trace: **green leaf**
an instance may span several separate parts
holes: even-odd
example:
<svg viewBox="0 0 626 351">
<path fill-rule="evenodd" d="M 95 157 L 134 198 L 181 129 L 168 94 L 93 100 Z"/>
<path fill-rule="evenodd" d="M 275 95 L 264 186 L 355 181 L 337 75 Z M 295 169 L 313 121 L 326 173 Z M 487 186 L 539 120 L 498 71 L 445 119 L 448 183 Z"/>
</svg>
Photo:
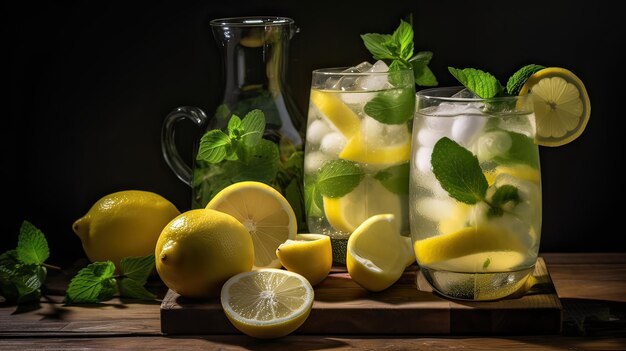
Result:
<svg viewBox="0 0 626 351">
<path fill-rule="evenodd" d="M 274 143 L 265 139 L 261 139 L 257 145 L 253 147 L 242 147 L 237 150 L 239 161 L 235 161 L 224 164 L 225 173 L 229 175 L 232 182 L 251 180 L 263 182 L 268 184 L 275 179 L 278 170 L 279 154 L 278 146 Z"/>
<path fill-rule="evenodd" d="M 485 199 L 486 191 L 488 187 L 488 183 L 480 167 L 477 157 L 454 141 L 446 137 L 439 140 L 435 145 L 432 154 L 431 161 L 433 172 L 443 189 L 447 191 L 449 195 L 459 201 L 469 204 L 474 204 Z"/>
<path fill-rule="evenodd" d="M 317 183 L 317 190 L 323 195 L 332 198 L 336 198 L 344 196 L 356 188 L 365 175 L 357 163 L 341 159 L 337 160 L 327 161 L 321 168 L 318 174 Z"/>
<path fill-rule="evenodd" d="M 503 185 L 497 188 L 491 199 L 491 204 L 497 206 L 501 206 L 509 202 L 513 202 L 516 204 L 521 201 L 519 195 L 518 190 L 515 186 L 506 184 L 508 185 Z"/>
<path fill-rule="evenodd" d="M 231 114 L 231 112 L 227 104 L 220 104 L 216 109 L 215 116 L 218 120 L 222 120 L 225 121 Z"/>
<path fill-rule="evenodd" d="M 306 214 L 310 217 L 322 217 L 323 213 L 323 199 L 315 184 L 314 180 L 306 182 L 304 189 L 304 194 L 305 206 Z"/>
<path fill-rule="evenodd" d="M 46 268 L 39 265 L 32 264 L 28 265 L 20 265 L 11 280 L 17 289 L 18 295 L 17 304 L 31 301 L 38 301 L 41 296 L 41 287 L 45 281 L 47 274 Z"/>
<path fill-rule="evenodd" d="M 220 130 L 210 130 L 201 137 L 198 153 L 196 159 L 205 161 L 211 163 L 216 163 L 220 162 L 230 153 L 231 143 L 230 137 Z"/>
<path fill-rule="evenodd" d="M 508 94 L 513 96 L 518 95 L 522 87 L 526 82 L 530 76 L 540 70 L 544 69 L 546 67 L 539 65 L 534 64 L 530 64 L 523 67 L 517 71 L 511 76 L 507 82 L 506 86 L 506 90 Z"/>
<path fill-rule="evenodd" d="M 265 117 L 262 111 L 258 109 L 256 109 L 249 112 L 243 119 L 241 123 L 241 127 L 243 131 L 243 133 L 241 137 L 243 142 L 246 146 L 251 147 L 257 145 L 261 139 L 266 125 Z"/>
<path fill-rule="evenodd" d="M 116 280 L 113 276 L 115 269 L 115 265 L 110 261 L 104 262 L 95 262 L 80 270 L 76 276 L 71 280 L 67 290 L 66 301 L 68 304 L 77 303 L 95 303 L 108 300 L 115 294 L 116 286 Z"/>
<path fill-rule="evenodd" d="M 298 228 L 301 228 L 306 220 L 306 216 L 305 216 L 302 202 L 303 200 L 303 193 L 300 187 L 301 187 L 300 182 L 294 178 L 289 183 L 284 190 L 285 197 L 293 209 L 297 219 L 298 223 Z"/>
<path fill-rule="evenodd" d="M 379 93 L 364 106 L 364 110 L 366 114 L 380 122 L 386 124 L 402 124 L 413 118 L 415 107 L 415 90 L 413 85 L 411 88 L 402 88 L 387 90 Z"/>
<path fill-rule="evenodd" d="M 296 173 L 301 173 L 303 169 L 304 165 L 304 153 L 301 151 L 294 151 L 289 157 L 285 163 L 284 168 L 292 170 Z"/>
<path fill-rule="evenodd" d="M 370 33 L 361 35 L 364 44 L 368 50 L 372 55 L 374 59 L 379 60 L 389 59 L 392 60 L 397 58 L 396 54 L 388 47 L 388 43 L 392 42 L 393 40 L 392 36 L 387 34 Z"/>
<path fill-rule="evenodd" d="M 411 58 L 409 61 L 414 72 L 414 77 L 416 85 L 425 86 L 435 86 L 439 84 L 435 76 L 428 66 L 432 58 L 433 53 L 429 51 L 421 51 Z"/>
<path fill-rule="evenodd" d="M 27 221 L 22 222 L 18 239 L 17 252 L 17 256 L 20 261 L 26 264 L 32 264 L 41 265 L 49 258 L 49 249 L 47 241 L 43 233 L 31 223 Z"/>
<path fill-rule="evenodd" d="M 152 300 L 156 299 L 156 295 L 147 290 L 144 286 L 145 282 L 142 283 L 130 278 L 122 278 L 119 282 L 119 289 L 121 297 L 143 300 Z"/>
<path fill-rule="evenodd" d="M 504 131 L 511 137 L 512 143 L 508 151 L 503 154 L 494 157 L 494 161 L 500 164 L 517 164 L 521 163 L 526 164 L 538 170 L 539 166 L 539 155 L 537 146 L 533 139 L 523 134 L 508 131 Z"/>
<path fill-rule="evenodd" d="M 147 280 L 150 275 L 153 271 L 155 266 L 155 257 L 153 253 L 152 255 L 137 257 L 127 257 L 123 258 L 120 262 L 120 271 L 123 276 L 135 280 L 143 285 Z"/>
<path fill-rule="evenodd" d="M 229 134 L 228 134 L 231 139 L 238 139 L 241 135 L 243 131 L 241 126 L 242 122 L 240 118 L 236 115 L 232 115 L 228 123 L 227 128 Z"/>
<path fill-rule="evenodd" d="M 375 174 L 374 178 L 380 181 L 383 186 L 388 190 L 393 193 L 400 195 L 404 195 L 408 194 L 409 190 L 409 163 L 404 163 L 399 165 L 395 165 L 382 170 Z"/>
<path fill-rule="evenodd" d="M 393 32 L 392 36 L 394 40 L 398 45 L 400 50 L 396 55 L 403 59 L 408 60 L 413 55 L 414 45 L 413 41 L 414 35 L 413 29 L 411 25 L 403 20 L 401 20 L 398 28 Z"/>
<path fill-rule="evenodd" d="M 492 75 L 486 72 L 476 69 L 471 68 L 459 69 L 448 67 L 449 72 L 463 85 L 480 97 L 486 99 L 498 96 L 502 92 L 502 87 L 499 81 Z"/>
</svg>

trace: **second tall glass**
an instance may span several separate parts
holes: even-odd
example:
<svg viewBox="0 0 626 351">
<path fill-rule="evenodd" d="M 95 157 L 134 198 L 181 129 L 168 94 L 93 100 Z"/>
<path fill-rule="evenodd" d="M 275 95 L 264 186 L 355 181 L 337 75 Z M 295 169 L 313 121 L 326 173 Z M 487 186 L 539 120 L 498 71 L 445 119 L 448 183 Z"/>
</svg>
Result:
<svg viewBox="0 0 626 351">
<path fill-rule="evenodd" d="M 335 263 L 345 263 L 347 238 L 366 219 L 376 214 L 393 213 L 402 233 L 408 236 L 409 230 L 408 205 L 409 163 L 411 148 L 412 117 L 415 109 L 415 86 L 412 70 L 405 70 L 388 72 L 386 65 L 380 61 L 372 66 L 366 63 L 351 69 L 339 68 L 322 69 L 313 71 L 305 151 L 305 203 L 309 228 L 311 232 L 329 235 L 333 244 L 333 259 Z"/>
</svg>

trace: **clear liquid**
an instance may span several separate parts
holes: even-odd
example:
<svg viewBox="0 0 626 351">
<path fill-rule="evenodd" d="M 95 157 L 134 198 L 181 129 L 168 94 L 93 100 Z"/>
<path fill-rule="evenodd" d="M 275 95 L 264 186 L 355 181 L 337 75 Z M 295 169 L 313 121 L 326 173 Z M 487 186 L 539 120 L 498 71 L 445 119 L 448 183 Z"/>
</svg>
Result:
<svg viewBox="0 0 626 351">
<path fill-rule="evenodd" d="M 469 115 L 441 117 L 418 114 L 414 123 L 413 156 L 411 163 L 410 200 L 411 207 L 410 218 L 411 233 L 418 263 L 429 283 L 443 295 L 459 299 L 478 300 L 492 300 L 504 297 L 518 290 L 534 267 L 539 247 L 541 224 L 541 189 L 538 148 L 533 142 L 535 130 L 533 114 L 524 114 L 504 116 Z M 505 204 L 503 213 L 495 216 L 490 214 L 490 204 L 486 201 L 470 205 L 457 201 L 445 191 L 434 174 L 430 163 L 433 145 L 444 136 L 452 139 L 476 156 L 489 185 L 486 197 L 490 201 L 497 188 L 510 184 L 519 190 L 520 202 Z"/>
</svg>

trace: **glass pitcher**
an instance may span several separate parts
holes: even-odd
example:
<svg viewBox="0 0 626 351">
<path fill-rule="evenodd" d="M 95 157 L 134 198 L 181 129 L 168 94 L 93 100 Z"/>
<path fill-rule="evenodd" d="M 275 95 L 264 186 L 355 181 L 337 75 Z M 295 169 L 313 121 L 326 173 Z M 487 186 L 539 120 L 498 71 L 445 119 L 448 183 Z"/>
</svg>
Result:
<svg viewBox="0 0 626 351">
<path fill-rule="evenodd" d="M 162 151 L 166 162 L 178 177 L 192 188 L 191 208 L 203 208 L 214 195 L 227 186 L 235 182 L 249 180 L 261 181 L 274 187 L 284 195 L 293 207 L 301 230 L 306 228 L 302 191 L 303 141 L 304 118 L 296 107 L 287 90 L 286 75 L 289 41 L 298 30 L 292 19 L 283 17 L 238 17 L 215 19 L 210 22 L 214 37 L 219 47 L 223 64 L 222 72 L 224 83 L 222 101 L 211 118 L 197 107 L 179 107 L 172 111 L 165 119 L 162 129 Z M 204 134 L 194 147 L 194 165 L 189 167 L 178 154 L 175 142 L 175 125 L 182 120 L 189 120 L 204 130 Z M 262 137 L 251 143 L 242 136 L 248 132 L 251 124 L 261 129 Z M 256 116 L 255 123 L 247 123 L 246 115 L 254 110 L 261 110 L 266 126 L 258 126 L 258 113 L 251 113 Z M 216 158 L 215 149 L 220 149 Z"/>
</svg>

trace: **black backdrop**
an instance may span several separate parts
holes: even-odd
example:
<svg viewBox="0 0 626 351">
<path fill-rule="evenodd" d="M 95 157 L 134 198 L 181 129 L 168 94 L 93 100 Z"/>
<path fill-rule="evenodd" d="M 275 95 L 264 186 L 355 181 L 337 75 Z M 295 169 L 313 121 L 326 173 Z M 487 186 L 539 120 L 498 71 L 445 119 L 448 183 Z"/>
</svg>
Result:
<svg viewBox="0 0 626 351">
<path fill-rule="evenodd" d="M 617 10 L 601 1 L 527 1 L 505 4 L 501 1 L 472 2 L 430 1 L 379 1 L 377 5 L 364 1 L 249 1 L 233 0 L 216 3 L 209 1 L 156 1 L 141 3 L 101 1 L 49 2 L 42 4 L 5 5 L 5 29 L 10 83 L 5 85 L 11 93 L 11 112 L 4 112 L 2 140 L 5 203 L 9 209 L 0 249 L 14 248 L 20 223 L 27 219 L 46 232 L 54 260 L 71 260 L 84 256 L 79 240 L 71 231 L 72 222 L 84 214 L 99 197 L 118 190 L 139 189 L 154 191 L 171 200 L 182 212 L 190 207 L 190 189 L 178 180 L 163 161 L 160 150 L 160 129 L 164 116 L 176 106 L 193 105 L 212 112 L 221 96 L 220 60 L 208 23 L 212 18 L 248 15 L 275 15 L 292 17 L 301 30 L 291 41 L 288 82 L 299 109 L 306 112 L 311 71 L 316 68 L 354 64 L 370 58 L 358 35 L 367 32 L 391 32 L 407 14 L 413 13 L 416 49 L 433 51 L 435 55 L 431 65 L 442 86 L 456 84 L 445 68 L 449 66 L 483 68 L 505 81 L 512 72 L 528 62 L 569 68 L 586 83 L 592 101 L 592 117 L 584 134 L 573 143 L 559 148 L 541 148 L 544 212 L 541 251 L 622 251 L 626 248 L 623 230 L 619 230 L 620 211 L 608 203 L 611 196 L 623 203 L 623 184 L 616 165 L 623 160 L 622 132 L 616 128 L 624 114 L 618 112 L 618 94 L 623 76 L 623 23 L 618 23 Z M 184 126 L 178 134 L 189 141 L 199 136 L 191 126 Z M 191 143 L 180 143 L 184 154 L 191 155 Z"/>
</svg>

